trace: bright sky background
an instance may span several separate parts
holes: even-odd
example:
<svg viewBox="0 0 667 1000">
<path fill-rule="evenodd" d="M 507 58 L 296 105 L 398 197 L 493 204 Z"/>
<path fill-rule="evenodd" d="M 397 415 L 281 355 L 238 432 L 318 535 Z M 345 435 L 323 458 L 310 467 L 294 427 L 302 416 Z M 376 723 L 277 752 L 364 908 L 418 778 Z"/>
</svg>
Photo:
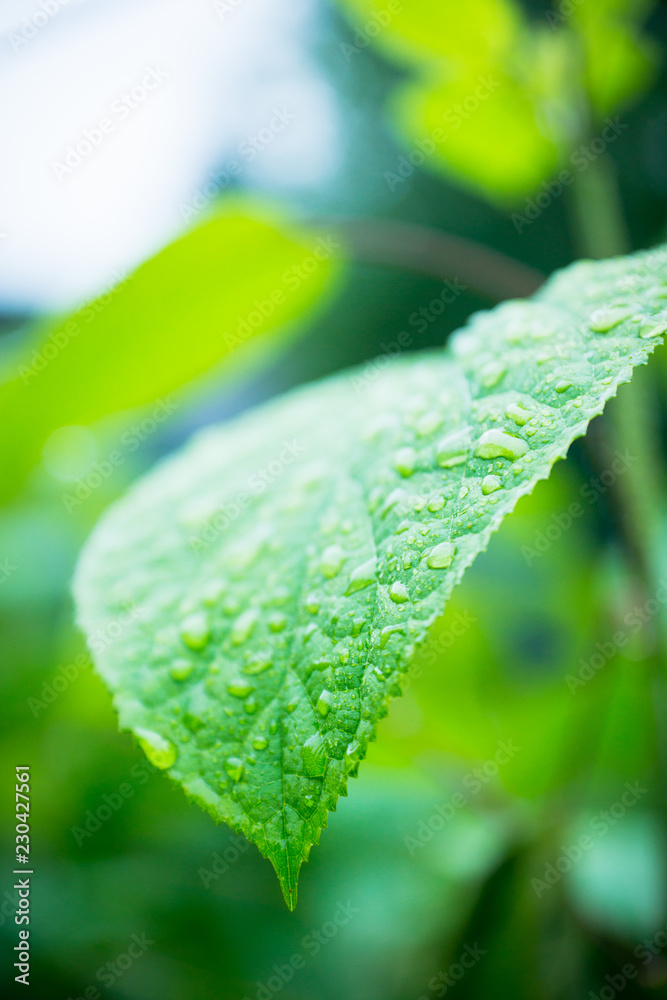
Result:
<svg viewBox="0 0 667 1000">
<path fill-rule="evenodd" d="M 0 132 L 3 148 L 0 173 L 0 310 L 66 307 L 105 288 L 188 226 L 185 209 L 221 165 L 236 159 L 246 184 L 273 194 L 323 185 L 336 174 L 339 121 L 335 93 L 308 55 L 309 43 L 317 33 L 314 0 L 179 0 L 2 0 L 0 7 Z M 67 171 L 56 165 L 104 119 L 112 122 L 108 133 L 92 132 L 98 144 Z M 246 140 L 261 130 L 265 145 L 252 161 Z M 153 90 L 137 91 L 129 106 L 122 97 L 139 85 L 151 69 Z"/>
</svg>

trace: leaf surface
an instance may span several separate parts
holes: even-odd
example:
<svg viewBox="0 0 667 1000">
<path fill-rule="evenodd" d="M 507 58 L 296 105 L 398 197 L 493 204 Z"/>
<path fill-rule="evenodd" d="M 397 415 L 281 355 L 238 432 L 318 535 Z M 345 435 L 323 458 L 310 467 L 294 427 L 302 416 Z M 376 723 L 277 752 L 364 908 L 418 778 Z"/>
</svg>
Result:
<svg viewBox="0 0 667 1000">
<path fill-rule="evenodd" d="M 634 365 L 644 363 L 666 329 L 667 250 L 599 263 L 582 262 L 555 276 L 533 300 L 506 303 L 491 312 L 477 314 L 442 350 L 377 362 L 288 394 L 230 423 L 201 432 L 182 452 L 162 463 L 106 514 L 84 551 L 75 584 L 80 619 L 99 671 L 114 694 L 122 726 L 136 733 L 148 755 L 211 814 L 247 836 L 275 866 L 289 907 L 295 906 L 298 871 L 358 765 L 391 698 L 399 694 L 412 657 L 466 569 L 522 495 L 529 493 L 631 373 Z"/>
</svg>

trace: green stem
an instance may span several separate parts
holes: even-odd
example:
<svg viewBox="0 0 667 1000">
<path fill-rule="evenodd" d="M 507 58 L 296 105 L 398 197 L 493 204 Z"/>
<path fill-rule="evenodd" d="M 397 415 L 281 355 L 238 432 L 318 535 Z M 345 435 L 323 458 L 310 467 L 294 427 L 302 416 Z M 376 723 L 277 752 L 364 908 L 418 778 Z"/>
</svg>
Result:
<svg viewBox="0 0 667 1000">
<path fill-rule="evenodd" d="M 630 385 L 622 386 L 609 414 L 614 446 L 622 452 L 628 451 L 634 459 L 630 472 L 619 479 L 618 488 L 626 510 L 625 528 L 642 560 L 646 587 L 653 594 L 658 584 L 659 568 L 656 560 L 663 510 L 664 484 L 662 480 L 660 455 L 657 450 L 655 429 L 657 406 L 655 381 L 650 368 L 637 371 Z M 579 223 L 579 239 L 585 252 L 591 256 L 611 256 L 629 251 L 629 241 L 613 166 L 604 156 L 600 156 L 574 181 L 575 213 Z"/>
<path fill-rule="evenodd" d="M 613 163 L 602 154 L 577 175 L 572 189 L 576 239 L 578 255 L 599 259 L 627 253 L 630 248 L 630 241 L 626 226 Z"/>
<path fill-rule="evenodd" d="M 658 410 L 658 391 L 653 370 L 650 366 L 636 371 L 631 383 L 620 388 L 618 397 L 609 408 L 609 428 L 612 448 L 631 455 L 633 460 L 629 470 L 619 477 L 615 486 L 621 504 L 625 535 L 631 546 L 629 557 L 631 572 L 647 599 L 655 596 L 660 586 L 661 564 L 660 556 L 665 490 L 661 456 L 657 447 L 656 418 Z M 630 245 L 613 165 L 607 158 L 601 156 L 576 178 L 573 190 L 573 204 L 579 247 L 588 257 L 606 257 L 628 252 Z M 661 612 L 657 620 L 657 646 L 654 661 L 655 666 L 653 698 L 657 731 L 665 734 L 665 684 L 663 671 L 667 656 L 667 615 Z M 662 767 L 667 773 L 667 760 L 662 759 Z"/>
</svg>

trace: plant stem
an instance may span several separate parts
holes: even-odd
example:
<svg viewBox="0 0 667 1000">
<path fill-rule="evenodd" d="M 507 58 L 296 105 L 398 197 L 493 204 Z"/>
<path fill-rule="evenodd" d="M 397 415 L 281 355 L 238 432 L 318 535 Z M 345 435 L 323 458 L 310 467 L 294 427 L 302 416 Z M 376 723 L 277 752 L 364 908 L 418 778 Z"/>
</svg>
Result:
<svg viewBox="0 0 667 1000">
<path fill-rule="evenodd" d="M 656 558 L 663 509 L 664 485 L 660 474 L 661 462 L 655 444 L 656 391 L 652 372 L 648 368 L 638 371 L 630 384 L 622 386 L 617 399 L 610 409 L 610 420 L 614 446 L 622 452 L 628 451 L 634 458 L 630 474 L 619 478 L 618 487 L 626 511 L 625 528 L 642 559 L 645 582 L 649 591 L 654 594 L 658 583 L 658 568 Z M 581 246 L 591 256 L 611 256 L 629 251 L 629 241 L 612 164 L 601 155 L 576 179 L 574 190 Z"/>
<path fill-rule="evenodd" d="M 465 287 L 494 302 L 532 295 L 546 278 L 542 273 L 505 254 L 468 239 L 422 225 L 378 218 L 333 218 L 311 220 L 311 225 L 332 230 L 343 239 L 352 257 L 359 261 L 411 271 L 434 277 L 440 280 L 457 280 Z"/>
<path fill-rule="evenodd" d="M 631 468 L 619 477 L 614 487 L 621 502 L 624 534 L 631 542 L 631 552 L 626 551 L 631 573 L 640 587 L 645 601 L 654 598 L 660 587 L 661 563 L 660 557 L 665 488 L 661 456 L 657 447 L 656 416 L 658 409 L 658 393 L 653 369 L 649 367 L 637 370 L 630 383 L 621 387 L 618 396 L 610 408 L 608 424 L 612 448 L 633 457 Z M 630 242 L 625 223 L 613 165 L 601 155 L 583 174 L 577 177 L 573 190 L 575 215 L 581 249 L 591 257 L 610 256 L 628 252 Z M 657 620 L 652 693 L 656 731 L 659 735 L 659 765 L 663 773 L 667 774 L 667 719 L 665 709 L 665 680 L 663 671 L 667 656 L 667 616 L 662 608 Z"/>
</svg>

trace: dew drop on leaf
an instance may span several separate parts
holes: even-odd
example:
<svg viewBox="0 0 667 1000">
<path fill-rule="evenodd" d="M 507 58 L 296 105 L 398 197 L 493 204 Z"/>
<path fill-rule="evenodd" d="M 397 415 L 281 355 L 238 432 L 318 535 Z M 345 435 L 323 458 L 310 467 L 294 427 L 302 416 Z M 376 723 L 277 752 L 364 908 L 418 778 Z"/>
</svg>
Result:
<svg viewBox="0 0 667 1000">
<path fill-rule="evenodd" d="M 310 777 L 318 777 L 324 774 L 326 767 L 327 760 L 324 739 L 320 733 L 314 733 L 304 744 L 301 751 L 301 755 L 306 775 Z"/>
<path fill-rule="evenodd" d="M 407 589 L 404 584 L 399 581 L 395 581 L 392 585 L 389 592 L 390 599 L 395 603 L 405 603 L 409 601 L 409 595 Z"/>
<path fill-rule="evenodd" d="M 340 546 L 334 544 L 326 548 L 322 554 L 320 562 L 320 568 L 322 573 L 326 578 L 331 579 L 335 577 L 340 569 L 345 557 L 343 550 Z"/>
<path fill-rule="evenodd" d="M 490 474 L 483 478 L 481 488 L 483 495 L 488 495 L 498 490 L 502 489 L 502 481 L 500 477 L 496 475 Z"/>
<path fill-rule="evenodd" d="M 177 659 L 172 664 L 169 671 L 172 678 L 177 681 L 184 681 L 191 675 L 194 669 L 194 665 L 191 661 L 183 659 Z"/>
<path fill-rule="evenodd" d="M 241 758 L 234 756 L 229 756 L 225 762 L 225 769 L 230 778 L 237 783 L 241 778 L 244 771 L 244 763 Z"/>
<path fill-rule="evenodd" d="M 602 333 L 608 332 L 625 320 L 631 317 L 635 309 L 624 307 L 609 308 L 604 307 L 594 311 L 590 318 L 590 327 L 593 332 Z"/>
<path fill-rule="evenodd" d="M 240 645 L 247 641 L 251 634 L 258 617 L 258 611 L 254 608 L 249 608 L 238 616 L 232 626 L 230 635 L 233 645 Z"/>
<path fill-rule="evenodd" d="M 426 560 L 427 566 L 431 569 L 447 569 L 451 564 L 455 552 L 455 548 L 452 543 L 445 541 L 435 546 L 428 555 Z"/>
<path fill-rule="evenodd" d="M 406 478 L 410 476 L 414 473 L 417 463 L 417 453 L 415 449 L 411 447 L 405 447 L 398 450 L 394 457 L 394 466 L 401 476 Z"/>
<path fill-rule="evenodd" d="M 331 692 L 325 688 L 321 693 L 317 701 L 316 706 L 318 713 L 324 718 L 330 711 L 333 701 L 333 696 Z"/>
<path fill-rule="evenodd" d="M 229 694 L 237 698 L 243 699 L 249 696 L 254 689 L 250 683 L 242 678 L 238 678 L 230 682 L 227 686 L 227 690 Z"/>
<path fill-rule="evenodd" d="M 436 459 L 439 466 L 443 468 L 450 468 L 465 462 L 468 452 L 468 436 L 466 432 L 457 431 L 447 435 L 440 441 L 436 447 Z"/>
<path fill-rule="evenodd" d="M 135 732 L 144 751 L 150 762 L 157 768 L 163 770 L 172 766 L 176 760 L 177 754 L 176 748 L 172 742 L 154 731 L 136 727 Z"/>
<path fill-rule="evenodd" d="M 181 623 L 180 630 L 180 634 L 183 641 L 191 650 L 198 651 L 204 649 L 208 643 L 210 636 L 210 630 L 207 617 L 203 612 L 194 612 L 186 617 Z"/>
<path fill-rule="evenodd" d="M 529 446 L 524 440 L 499 429 L 493 428 L 483 432 L 479 440 L 475 453 L 479 457 L 486 459 L 492 459 L 501 457 L 513 460 L 520 458 L 529 451 Z"/>
</svg>

